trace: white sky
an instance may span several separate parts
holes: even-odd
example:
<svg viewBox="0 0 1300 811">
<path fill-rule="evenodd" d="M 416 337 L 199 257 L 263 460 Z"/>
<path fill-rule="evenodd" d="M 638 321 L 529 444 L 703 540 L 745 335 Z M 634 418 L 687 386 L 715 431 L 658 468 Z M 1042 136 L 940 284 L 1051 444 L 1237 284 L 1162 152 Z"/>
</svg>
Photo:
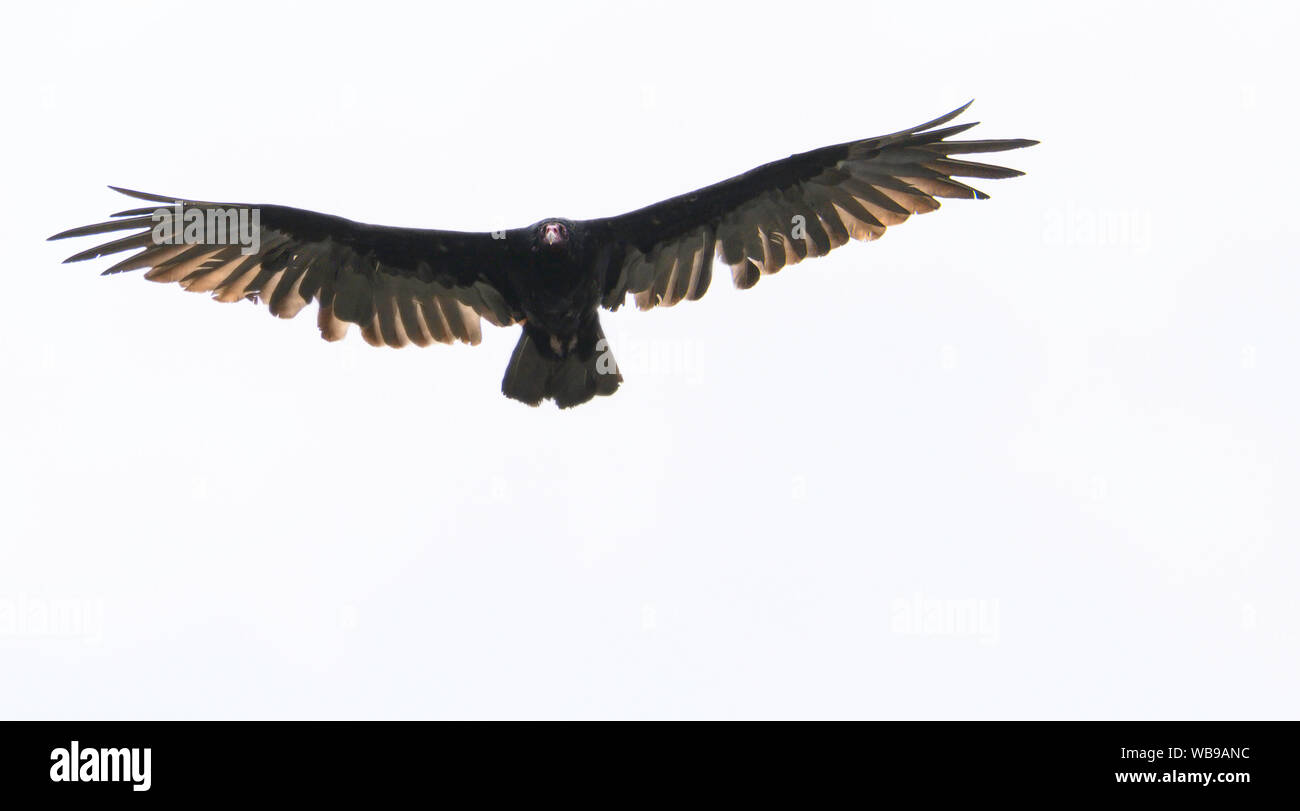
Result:
<svg viewBox="0 0 1300 811">
<path fill-rule="evenodd" d="M 1296 9 L 1278 4 L 1185 6 L 871 3 L 835 4 L 355 5 L 27 4 L 0 33 L 7 266 L 0 408 L 0 718 L 456 717 L 1296 718 L 1300 675 L 1298 362 L 1295 171 L 1287 152 L 1295 131 Z M 1003 156 L 1028 177 L 979 183 L 994 199 L 961 202 L 737 292 L 720 265 L 705 300 L 647 314 L 629 308 L 603 318 L 627 381 L 616 395 L 567 412 L 523 407 L 498 393 L 516 331 L 487 328 L 483 345 L 393 350 L 319 340 L 311 310 L 293 322 L 129 277 L 98 278 L 106 263 L 58 264 L 91 241 L 44 243 L 46 235 L 134 206 L 105 183 L 203 199 L 289 204 L 385 224 L 480 230 L 625 211 L 811 147 L 903 129 L 974 98 L 975 137 L 1035 137 L 1044 145 Z"/>
</svg>

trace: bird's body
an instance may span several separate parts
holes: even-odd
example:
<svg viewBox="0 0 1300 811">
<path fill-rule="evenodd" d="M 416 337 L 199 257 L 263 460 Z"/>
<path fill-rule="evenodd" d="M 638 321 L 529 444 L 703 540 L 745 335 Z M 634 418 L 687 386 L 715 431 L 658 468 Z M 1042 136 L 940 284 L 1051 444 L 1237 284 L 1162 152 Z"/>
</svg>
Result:
<svg viewBox="0 0 1300 811">
<path fill-rule="evenodd" d="M 155 205 L 121 212 L 111 221 L 64 232 L 50 239 L 146 229 L 70 257 L 71 262 L 140 248 L 105 274 L 149 267 L 146 279 L 173 282 L 224 301 L 261 300 L 278 316 L 291 317 L 313 300 L 319 303 L 318 323 L 324 338 L 337 341 L 355 323 L 370 344 L 394 346 L 480 341 L 480 318 L 501 326 L 518 323 L 523 329 L 502 382 L 505 395 L 535 405 L 548 398 L 566 408 L 615 391 L 622 379 L 601 331 L 599 309 L 617 309 L 630 293 L 641 310 L 700 298 L 710 285 L 714 254 L 732 269 L 733 282 L 742 289 L 802 258 L 821 256 L 851 239 L 870 240 L 914 214 L 938 209 L 937 197 L 985 197 L 954 177 L 1013 177 L 1019 171 L 951 158 L 956 153 L 1004 151 L 1036 143 L 1024 140 L 946 141 L 975 124 L 936 129 L 966 107 L 920 126 L 889 135 L 826 147 L 761 166 L 735 178 L 616 217 L 583 221 L 554 218 L 504 232 L 476 233 L 377 226 L 282 206 L 200 202 L 120 190 Z"/>
<path fill-rule="evenodd" d="M 578 224 L 567 220 L 547 219 L 512 235 L 516 249 L 511 268 L 510 289 L 528 323 L 553 335 L 562 337 L 574 334 L 583 319 L 596 313 L 600 298 L 599 289 L 585 241 L 586 231 Z M 565 229 L 563 241 L 548 244 L 534 235 L 543 234 L 558 225 Z"/>
</svg>

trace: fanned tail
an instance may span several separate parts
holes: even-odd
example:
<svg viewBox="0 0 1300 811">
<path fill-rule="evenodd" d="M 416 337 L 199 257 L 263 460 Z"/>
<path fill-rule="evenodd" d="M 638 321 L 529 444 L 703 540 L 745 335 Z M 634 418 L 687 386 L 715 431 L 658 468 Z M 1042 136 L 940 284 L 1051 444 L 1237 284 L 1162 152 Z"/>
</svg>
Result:
<svg viewBox="0 0 1300 811">
<path fill-rule="evenodd" d="M 606 396 L 616 391 L 622 380 L 598 319 L 593 318 L 570 340 L 558 340 L 527 323 L 512 355 L 502 383 L 502 392 L 509 397 L 536 407 L 545 399 L 552 399 L 561 408 L 569 408 L 586 402 L 598 395 Z"/>
</svg>

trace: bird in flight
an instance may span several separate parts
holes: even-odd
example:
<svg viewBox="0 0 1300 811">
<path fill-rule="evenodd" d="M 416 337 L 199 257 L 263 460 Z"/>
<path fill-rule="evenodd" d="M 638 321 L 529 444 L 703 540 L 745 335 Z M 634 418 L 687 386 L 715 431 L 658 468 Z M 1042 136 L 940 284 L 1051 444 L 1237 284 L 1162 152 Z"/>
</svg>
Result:
<svg viewBox="0 0 1300 811">
<path fill-rule="evenodd" d="M 292 318 L 313 300 L 318 304 L 317 324 L 325 340 L 340 340 L 354 323 L 370 345 L 395 347 L 481 341 L 481 319 L 502 327 L 519 323 L 523 330 L 504 374 L 503 394 L 533 406 L 548 399 L 565 409 L 614 392 L 623 381 L 599 323 L 599 308 L 616 310 L 630 294 L 640 310 L 701 298 L 710 285 L 714 255 L 730 269 L 734 284 L 744 290 L 787 265 L 823 255 L 853 239 L 871 241 L 912 215 L 937 210 L 940 198 L 987 198 L 985 194 L 956 178 L 1009 178 L 1023 172 L 952 156 L 1005 151 L 1037 144 L 1026 139 L 948 140 L 977 124 L 943 126 L 969 108 L 969 104 L 908 130 L 821 148 L 769 163 L 722 182 L 618 216 L 580 221 L 552 217 L 526 227 L 497 232 L 465 232 L 380 226 L 284 206 L 201 202 L 114 188 L 153 205 L 119 212 L 110 221 L 63 231 L 50 240 L 127 231 L 137 232 L 70 256 L 69 263 L 140 249 L 102 274 L 148 268 L 144 278 L 210 294 L 219 301 L 260 300 L 278 317 Z"/>
</svg>

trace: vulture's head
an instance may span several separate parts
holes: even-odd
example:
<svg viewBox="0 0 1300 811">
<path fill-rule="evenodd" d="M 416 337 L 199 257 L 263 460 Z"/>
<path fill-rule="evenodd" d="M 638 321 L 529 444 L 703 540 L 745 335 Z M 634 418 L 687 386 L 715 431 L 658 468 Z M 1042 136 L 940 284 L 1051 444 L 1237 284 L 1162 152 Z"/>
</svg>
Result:
<svg viewBox="0 0 1300 811">
<path fill-rule="evenodd" d="M 567 222 L 555 219 L 541 221 L 535 228 L 535 244 L 538 249 L 544 251 L 552 251 L 558 253 L 566 251 L 569 247 L 571 232 L 570 226 Z"/>
</svg>

